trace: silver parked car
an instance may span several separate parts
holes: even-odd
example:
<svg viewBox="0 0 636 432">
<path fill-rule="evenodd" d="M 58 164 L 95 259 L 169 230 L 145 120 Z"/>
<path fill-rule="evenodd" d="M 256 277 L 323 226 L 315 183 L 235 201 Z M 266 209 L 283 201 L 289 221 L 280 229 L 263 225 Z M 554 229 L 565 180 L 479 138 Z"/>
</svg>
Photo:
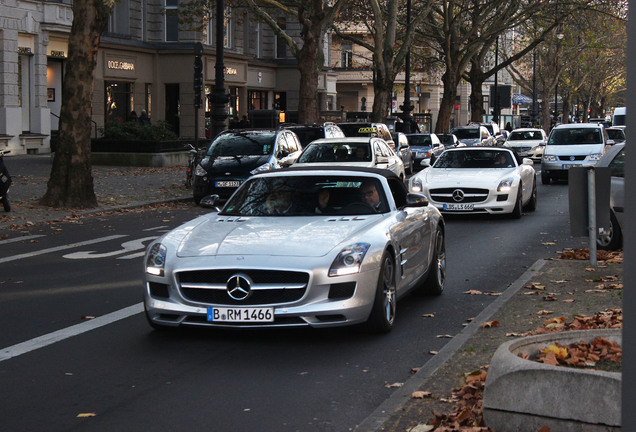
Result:
<svg viewBox="0 0 636 432">
<path fill-rule="evenodd" d="M 610 224 L 609 231 L 596 239 L 599 248 L 613 250 L 620 248 L 623 240 L 622 231 L 624 212 L 624 203 L 625 199 L 624 184 L 625 144 L 616 144 L 603 155 L 596 165 L 600 167 L 609 167 L 611 174 L 610 215 Z"/>
<path fill-rule="evenodd" d="M 389 331 L 395 322 L 397 300 L 413 290 L 438 296 L 444 290 L 446 265 L 444 221 L 439 211 L 421 194 L 409 194 L 401 179 L 384 170 L 354 169 L 315 169 L 305 166 L 256 175 L 246 180 L 220 211 L 201 216 L 165 234 L 149 245 L 145 258 L 144 302 L 147 319 L 152 327 L 202 326 L 244 328 L 265 327 L 330 327 L 366 323 L 374 331 Z"/>
<path fill-rule="evenodd" d="M 544 151 L 547 140 L 547 136 L 544 130 L 539 128 L 518 128 L 511 132 L 503 146 L 516 151 L 519 156 L 531 158 L 534 162 L 540 162 Z"/>
</svg>

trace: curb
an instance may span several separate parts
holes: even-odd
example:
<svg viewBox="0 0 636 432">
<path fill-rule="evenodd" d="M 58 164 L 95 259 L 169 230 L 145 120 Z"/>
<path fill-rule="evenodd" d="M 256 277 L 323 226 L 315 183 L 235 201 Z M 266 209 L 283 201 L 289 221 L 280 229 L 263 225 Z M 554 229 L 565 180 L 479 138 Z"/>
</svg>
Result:
<svg viewBox="0 0 636 432">
<path fill-rule="evenodd" d="M 483 322 L 489 321 L 492 316 L 511 298 L 538 272 L 543 268 L 547 261 L 542 259 L 537 261 L 514 282 L 494 301 L 483 310 L 477 317 L 446 345 L 430 360 L 425 364 L 401 387 L 397 390 L 355 428 L 355 432 L 374 432 L 384 430 L 383 425 L 398 409 L 411 399 L 411 394 L 416 391 L 480 329 Z"/>
</svg>

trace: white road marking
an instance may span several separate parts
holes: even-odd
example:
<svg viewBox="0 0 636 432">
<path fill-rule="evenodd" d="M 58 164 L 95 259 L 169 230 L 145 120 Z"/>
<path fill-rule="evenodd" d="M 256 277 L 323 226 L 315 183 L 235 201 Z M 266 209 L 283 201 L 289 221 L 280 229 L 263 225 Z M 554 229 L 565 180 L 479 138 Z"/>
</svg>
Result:
<svg viewBox="0 0 636 432">
<path fill-rule="evenodd" d="M 124 237 L 127 237 L 127 235 L 113 235 L 111 236 L 103 237 L 99 238 L 76 243 L 69 244 L 41 250 L 36 251 L 23 254 L 16 255 L 3 258 L 0 258 L 0 264 L 3 263 L 36 256 L 41 255 L 48 253 L 60 251 L 74 248 L 87 245 L 108 241 Z"/>
<path fill-rule="evenodd" d="M 55 343 L 110 324 L 137 314 L 143 312 L 143 303 L 139 303 L 128 307 L 100 317 L 63 329 L 5 348 L 0 350 L 0 362 L 10 359 L 47 346 Z"/>
<path fill-rule="evenodd" d="M 162 230 L 170 227 L 166 226 L 165 224 L 164 226 L 160 226 L 151 228 L 144 229 L 143 231 L 151 231 Z"/>
<path fill-rule="evenodd" d="M 103 258 L 145 249 L 144 242 L 156 239 L 159 236 L 152 236 L 126 242 L 121 244 L 122 249 L 104 253 L 97 253 L 94 251 L 79 251 L 64 255 L 63 258 L 70 259 L 86 259 Z"/>
<path fill-rule="evenodd" d="M 46 235 L 30 235 L 28 236 L 24 236 L 12 238 L 8 239 L 0 240 L 0 245 L 17 242 L 20 241 L 24 241 L 33 239 L 41 237 L 43 237 Z"/>
</svg>

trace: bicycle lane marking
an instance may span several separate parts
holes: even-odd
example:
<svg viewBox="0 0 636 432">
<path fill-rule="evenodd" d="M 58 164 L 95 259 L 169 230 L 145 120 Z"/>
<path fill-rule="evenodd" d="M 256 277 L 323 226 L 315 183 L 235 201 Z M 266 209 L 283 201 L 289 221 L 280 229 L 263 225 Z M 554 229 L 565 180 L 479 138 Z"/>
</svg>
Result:
<svg viewBox="0 0 636 432">
<path fill-rule="evenodd" d="M 137 314 L 143 312 L 143 304 L 141 302 L 125 308 L 93 319 L 89 321 L 83 322 L 33 339 L 4 348 L 0 349 L 0 362 L 16 357 L 41 348 L 110 324 Z"/>
<path fill-rule="evenodd" d="M 0 258 L 0 264 L 8 262 L 32 257 L 45 254 L 74 248 L 93 244 L 112 240 L 129 236 L 127 235 L 113 235 L 111 236 L 103 237 L 85 241 L 54 247 L 31 252 L 7 257 L 3 258 Z"/>
</svg>

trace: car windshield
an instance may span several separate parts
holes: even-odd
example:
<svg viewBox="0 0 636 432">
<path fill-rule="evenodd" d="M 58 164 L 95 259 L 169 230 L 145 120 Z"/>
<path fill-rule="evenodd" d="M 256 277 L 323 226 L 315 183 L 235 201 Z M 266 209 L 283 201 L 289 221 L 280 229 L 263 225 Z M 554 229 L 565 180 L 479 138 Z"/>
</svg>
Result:
<svg viewBox="0 0 636 432">
<path fill-rule="evenodd" d="M 430 135 L 428 134 L 418 134 L 416 135 L 409 135 L 408 137 L 409 145 L 412 146 L 425 146 L 430 147 L 432 144 L 432 140 Z"/>
<path fill-rule="evenodd" d="M 616 141 L 625 141 L 625 136 L 623 131 L 619 129 L 609 129 L 607 130 L 608 136 L 609 138 Z"/>
<path fill-rule="evenodd" d="M 475 128 L 469 128 L 465 129 L 457 129 L 452 132 L 458 139 L 479 139 L 480 137 L 479 129 Z"/>
<path fill-rule="evenodd" d="M 224 156 L 265 155 L 271 154 L 274 144 L 276 136 L 276 132 L 236 132 L 220 135 L 214 140 L 207 151 L 207 155 L 215 157 Z"/>
<path fill-rule="evenodd" d="M 445 145 L 454 144 L 453 134 L 437 134 L 437 135 L 440 140 L 440 142 L 444 144 Z"/>
<path fill-rule="evenodd" d="M 434 164 L 432 168 L 475 168 L 479 169 L 488 168 L 508 168 L 515 167 L 514 159 L 512 155 L 509 151 L 493 150 L 481 150 L 461 151 L 447 151 L 441 154 Z"/>
<path fill-rule="evenodd" d="M 296 163 L 331 162 L 362 162 L 371 161 L 371 153 L 369 143 L 353 143 L 349 144 L 335 143 L 312 143 L 306 148 L 298 159 Z"/>
<path fill-rule="evenodd" d="M 325 135 L 321 127 L 308 127 L 306 128 L 291 128 L 292 131 L 296 133 L 302 146 L 304 147 L 313 141 L 321 138 L 325 138 Z"/>
<path fill-rule="evenodd" d="M 508 139 L 508 140 L 513 141 L 536 140 L 542 140 L 542 135 L 540 131 L 512 131 Z"/>
<path fill-rule="evenodd" d="M 554 129 L 550 135 L 549 142 L 550 145 L 568 145 L 591 144 L 602 144 L 603 142 L 601 130 L 597 128 L 563 128 L 561 129 Z"/>
<path fill-rule="evenodd" d="M 301 176 L 263 177 L 253 178 L 244 183 L 228 201 L 220 213 L 221 215 L 244 216 L 322 216 L 331 214 L 340 215 L 362 215 L 387 212 L 389 208 L 380 180 L 369 177 L 335 175 L 331 176 L 305 175 Z"/>
</svg>

